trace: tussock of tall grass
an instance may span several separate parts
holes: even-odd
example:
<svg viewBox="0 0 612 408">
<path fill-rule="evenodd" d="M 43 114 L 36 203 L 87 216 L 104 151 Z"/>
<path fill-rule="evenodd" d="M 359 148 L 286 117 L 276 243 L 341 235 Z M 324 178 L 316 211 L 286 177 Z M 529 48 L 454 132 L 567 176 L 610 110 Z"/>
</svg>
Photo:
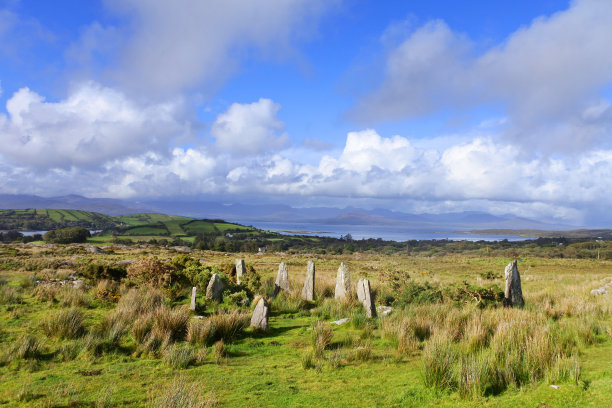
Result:
<svg viewBox="0 0 612 408">
<path fill-rule="evenodd" d="M 6 285 L 2 285 L 0 288 L 0 304 L 6 305 L 15 304 L 20 304 L 24 302 L 21 295 L 17 289 L 13 287 Z"/>
<path fill-rule="evenodd" d="M 316 321 L 312 327 L 312 345 L 316 356 L 321 356 L 326 348 L 331 344 L 333 336 L 333 330 L 330 324 L 326 322 L 320 321 Z"/>
<path fill-rule="evenodd" d="M 183 345 L 173 344 L 165 349 L 163 353 L 163 359 L 164 363 L 173 368 L 178 369 L 185 369 L 190 365 L 195 363 L 197 359 L 197 353 L 191 348 L 187 346 Z"/>
<path fill-rule="evenodd" d="M 530 303 L 525 309 L 511 309 L 503 308 L 483 309 L 467 306 L 461 308 L 448 304 L 413 305 L 395 314 L 381 319 L 382 336 L 396 342 L 399 355 L 409 355 L 423 347 L 422 364 L 423 379 L 426 386 L 451 391 L 458 391 L 461 397 L 473 397 L 501 392 L 510 387 L 518 387 L 544 380 L 559 382 L 566 381 L 577 382 L 580 375 L 580 368 L 576 356 L 581 347 L 601 341 L 608 333 L 601 319 L 609 316 L 608 303 L 599 299 L 554 297 L 544 291 L 535 295 L 539 304 Z"/>
<path fill-rule="evenodd" d="M 85 332 L 84 317 L 82 312 L 76 308 L 70 308 L 72 309 L 62 310 L 51 315 L 42 323 L 42 328 L 46 335 L 50 337 L 54 336 L 63 339 L 74 339 L 82 336 Z"/>
<path fill-rule="evenodd" d="M 35 336 L 28 334 L 23 334 L 13 343 L 8 352 L 4 357 L 8 360 L 15 358 L 28 359 L 36 359 L 40 358 L 43 352 L 44 345 L 44 341 Z"/>
<path fill-rule="evenodd" d="M 204 394 L 202 388 L 202 384 L 196 382 L 192 382 L 181 376 L 176 378 L 170 383 L 169 387 L 165 387 L 163 391 L 156 396 L 150 398 L 148 406 L 152 408 L 216 408 L 220 403 L 213 393 Z"/>
<path fill-rule="evenodd" d="M 182 339 L 185 337 L 187 330 L 187 324 L 191 316 L 190 312 L 187 308 L 169 309 L 164 307 L 160 307 L 153 313 L 154 323 L 153 329 L 159 333 L 162 337 L 167 338 L 172 342 Z"/>
<path fill-rule="evenodd" d="M 301 296 L 298 292 L 294 291 L 290 292 L 281 291 L 278 295 L 271 300 L 270 304 L 271 308 L 271 312 L 275 314 L 293 314 L 302 312 L 307 311 L 311 303 L 301 298 Z"/>
<path fill-rule="evenodd" d="M 250 320 L 250 314 L 235 310 L 231 312 L 221 312 L 210 316 L 209 319 L 210 323 L 214 326 L 214 332 L 215 334 L 213 338 L 217 339 L 221 339 L 227 342 L 231 342 L 237 338 L 249 324 Z"/>
<path fill-rule="evenodd" d="M 148 288 L 144 288 L 142 289 L 131 289 L 124 294 L 119 300 L 115 312 L 123 318 L 127 323 L 132 323 L 137 317 L 154 312 L 163 305 L 164 297 L 162 293 L 154 289 Z"/>
<path fill-rule="evenodd" d="M 59 292 L 60 288 L 50 285 L 39 285 L 34 288 L 33 294 L 35 299 L 40 302 L 46 302 L 50 304 L 57 302 L 57 297 L 59 296 Z"/>
<path fill-rule="evenodd" d="M 60 300 L 60 305 L 66 307 L 66 306 L 77 307 L 89 307 L 91 303 L 91 300 L 87 294 L 80 289 L 73 287 L 65 287 L 60 289 L 58 293 Z"/>
<path fill-rule="evenodd" d="M 99 299 L 107 301 L 116 299 L 119 295 L 119 285 L 116 281 L 105 279 L 98 281 L 95 287 L 91 289 L 92 295 Z"/>
<path fill-rule="evenodd" d="M 187 334 L 187 341 L 192 344 L 207 345 L 211 345 L 216 334 L 216 328 L 214 324 L 208 319 L 193 319 L 188 323 Z"/>
<path fill-rule="evenodd" d="M 334 320 L 351 316 L 352 313 L 357 310 L 360 310 L 364 307 L 355 299 L 349 298 L 343 301 L 337 301 L 331 298 L 325 298 L 320 302 L 319 306 L 314 309 L 311 314 L 319 319 Z"/>
</svg>

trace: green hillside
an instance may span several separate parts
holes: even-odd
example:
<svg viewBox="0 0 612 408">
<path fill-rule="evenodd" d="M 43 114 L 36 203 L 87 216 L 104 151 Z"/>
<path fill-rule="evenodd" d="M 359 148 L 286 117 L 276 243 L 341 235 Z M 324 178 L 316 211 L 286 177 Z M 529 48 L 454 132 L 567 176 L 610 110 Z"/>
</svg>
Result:
<svg viewBox="0 0 612 408">
<path fill-rule="evenodd" d="M 0 230 L 46 230 L 71 227 L 82 227 L 92 229 L 105 229 L 112 228 L 116 225 L 116 221 L 113 217 L 98 213 L 78 210 L 38 209 L 26 209 L 24 210 L 0 210 Z"/>
<path fill-rule="evenodd" d="M 72 227 L 80 227 L 105 231 L 92 239 L 93 242 L 107 242 L 117 239 L 133 241 L 148 241 L 155 239 L 183 240 L 192 243 L 197 235 L 211 237 L 235 234 L 250 234 L 254 232 L 253 228 L 225 222 L 221 220 L 199 220 L 187 217 L 153 213 L 133 214 L 114 217 L 92 212 L 76 210 L 38 209 L 28 209 L 24 210 L 0 210 L 0 230 L 48 230 Z"/>
</svg>

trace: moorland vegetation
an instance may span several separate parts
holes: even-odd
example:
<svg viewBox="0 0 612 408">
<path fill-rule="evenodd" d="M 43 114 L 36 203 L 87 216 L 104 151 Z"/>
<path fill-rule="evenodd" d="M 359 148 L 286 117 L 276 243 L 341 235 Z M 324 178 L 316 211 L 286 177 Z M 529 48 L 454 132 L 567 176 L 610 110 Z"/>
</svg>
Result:
<svg viewBox="0 0 612 408">
<path fill-rule="evenodd" d="M 0 405 L 29 407 L 104 406 L 332 406 L 515 406 L 519 403 L 536 406 L 611 406 L 612 373 L 612 293 L 590 294 L 593 289 L 612 287 L 612 268 L 607 258 L 539 256 L 540 247 L 471 248 L 471 243 L 449 243 L 434 252 L 413 252 L 407 248 L 390 251 L 343 251 L 339 254 L 300 251 L 255 253 L 232 253 L 152 245 L 34 244 L 0 244 Z M 371 280 L 376 305 L 389 307 L 392 312 L 368 319 L 362 305 L 352 297 L 340 302 L 334 299 L 335 275 L 341 261 L 348 264 L 354 284 L 360 276 Z M 503 308 L 503 268 L 512 258 L 519 258 L 525 303 L 524 308 Z M 271 310 L 267 332 L 248 327 L 254 305 L 261 296 L 268 298 Z M 316 300 L 302 300 L 301 291 L 307 260 L 316 262 Z M 291 289 L 275 295 L 274 278 L 280 261 L 288 264 Z M 206 287 L 213 273 L 221 277 L 226 287 L 221 301 L 206 300 Z M 248 269 L 239 285 L 236 280 L 234 258 L 244 258 Z M 191 287 L 197 287 L 197 310 L 189 310 Z M 349 322 L 338 325 L 333 322 L 347 318 Z"/>
</svg>

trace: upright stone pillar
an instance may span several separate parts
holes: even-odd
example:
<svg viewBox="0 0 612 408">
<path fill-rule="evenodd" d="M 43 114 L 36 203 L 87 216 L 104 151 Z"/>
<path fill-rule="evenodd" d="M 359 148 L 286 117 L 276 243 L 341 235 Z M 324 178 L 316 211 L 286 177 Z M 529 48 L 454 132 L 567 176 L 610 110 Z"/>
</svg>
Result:
<svg viewBox="0 0 612 408">
<path fill-rule="evenodd" d="M 195 311 L 196 309 L 197 304 L 196 303 L 197 287 L 193 286 L 195 287 L 192 287 L 191 301 L 190 306 L 190 310 Z"/>
<path fill-rule="evenodd" d="M 347 265 L 343 262 L 342 262 L 337 272 L 337 279 L 335 289 L 335 299 L 339 300 L 343 300 L 350 296 L 351 292 L 350 273 Z"/>
<path fill-rule="evenodd" d="M 504 306 L 509 307 L 522 307 L 524 304 L 521 285 L 520 276 L 517 265 L 517 260 L 514 260 L 505 267 L 504 275 L 505 277 Z"/>
<path fill-rule="evenodd" d="M 218 274 L 214 273 L 211 278 L 207 287 L 206 294 L 206 300 L 214 300 L 220 302 L 222 301 L 222 295 L 224 288 L 225 290 L 225 285 L 221 279 Z"/>
<path fill-rule="evenodd" d="M 268 329 L 268 325 L 269 307 L 268 302 L 262 297 L 258 302 L 253 312 L 250 324 L 250 326 L 259 329 L 264 330 L 264 331 Z"/>
<path fill-rule="evenodd" d="M 358 282 L 357 287 L 357 293 L 358 299 L 363 305 L 366 312 L 367 317 L 371 318 L 376 317 L 376 310 L 371 292 L 370 283 L 368 279 L 361 278 Z"/>
<path fill-rule="evenodd" d="M 277 276 L 275 282 L 275 295 L 279 293 L 281 290 L 286 291 L 290 290 L 287 265 L 283 261 L 279 265 Z"/>
<path fill-rule="evenodd" d="M 236 259 L 235 263 L 236 265 L 236 283 L 240 285 L 242 277 L 245 273 L 246 275 L 246 270 L 245 263 L 243 259 Z"/>
<path fill-rule="evenodd" d="M 306 276 L 302 292 L 302 299 L 309 301 L 314 301 L 315 297 L 315 264 L 313 260 L 309 260 L 307 266 Z"/>
</svg>

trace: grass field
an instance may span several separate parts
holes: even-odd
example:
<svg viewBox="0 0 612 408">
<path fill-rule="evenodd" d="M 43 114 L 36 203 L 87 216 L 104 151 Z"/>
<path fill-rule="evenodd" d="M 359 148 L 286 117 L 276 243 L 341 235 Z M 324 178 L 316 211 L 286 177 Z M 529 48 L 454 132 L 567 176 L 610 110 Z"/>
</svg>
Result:
<svg viewBox="0 0 612 408">
<path fill-rule="evenodd" d="M 170 249 L 109 247 L 106 254 L 87 254 L 79 245 L 47 247 L 2 245 L 0 252 L 0 404 L 13 407 L 84 406 L 154 406 L 157 398 L 173 389 L 191 389 L 211 406 L 230 407 L 258 406 L 447 407 L 513 407 L 518 405 L 548 407 L 612 406 L 612 344 L 611 295 L 592 297 L 590 291 L 612 276 L 612 266 L 609 261 L 531 258 L 520 263 L 526 307 L 520 311 L 490 306 L 480 310 L 470 300 L 396 303 L 407 295 L 389 290 L 389 275 L 404 277 L 399 286 L 432 284 L 447 289 L 467 282 L 471 285 L 503 285 L 503 269 L 509 258 L 490 258 L 469 254 L 435 257 L 384 256 L 376 253 L 316 257 L 318 299 L 313 303 L 298 301 L 308 256 L 236 254 L 233 258 L 214 251 L 193 251 L 190 256 L 222 269 L 236 257 L 241 257 L 261 275 L 262 293 L 266 293 L 282 259 L 287 263 L 294 293 L 271 299 L 270 331 L 258 333 L 248 328 L 224 343 L 188 343 L 184 332 L 171 342 L 145 353 L 137 335 L 137 322 L 113 320 L 134 293 L 149 294 L 145 286 L 130 294 L 117 286 L 119 303 L 107 297 L 109 284 L 92 281 L 83 289 L 49 289 L 33 286 L 32 279 L 60 279 L 90 263 L 110 264 L 126 259 L 170 259 L 180 254 Z M 397 297 L 391 315 L 367 320 L 359 304 L 335 302 L 332 298 L 336 271 L 341 260 L 349 264 L 354 286 L 359 276 L 371 279 L 378 303 L 387 302 L 390 294 Z M 451 382 L 465 377 L 460 373 L 475 373 L 484 383 L 496 363 L 496 349 L 525 335 L 524 345 L 503 353 L 526 353 L 520 366 L 512 366 L 518 382 L 496 389 Z M 45 327 L 60 322 L 60 315 L 79 316 L 83 318 L 78 332 L 58 337 L 59 327 L 50 331 Z M 189 303 L 187 286 L 184 292 L 162 302 L 168 316 L 180 316 L 181 306 Z M 436 362 L 450 362 L 438 375 L 451 372 L 449 385 L 427 385 Z M 222 305 L 199 298 L 200 305 L 207 303 L 210 310 L 235 309 L 228 294 Z M 314 340 L 321 326 L 330 333 L 322 348 Z M 510 326 L 519 331 L 502 342 L 499 335 Z M 351 322 L 337 327 L 327 322 L 348 316 Z M 204 310 L 205 320 L 189 319 L 189 326 L 215 317 Z M 249 313 L 252 305 L 241 308 Z"/>
</svg>

